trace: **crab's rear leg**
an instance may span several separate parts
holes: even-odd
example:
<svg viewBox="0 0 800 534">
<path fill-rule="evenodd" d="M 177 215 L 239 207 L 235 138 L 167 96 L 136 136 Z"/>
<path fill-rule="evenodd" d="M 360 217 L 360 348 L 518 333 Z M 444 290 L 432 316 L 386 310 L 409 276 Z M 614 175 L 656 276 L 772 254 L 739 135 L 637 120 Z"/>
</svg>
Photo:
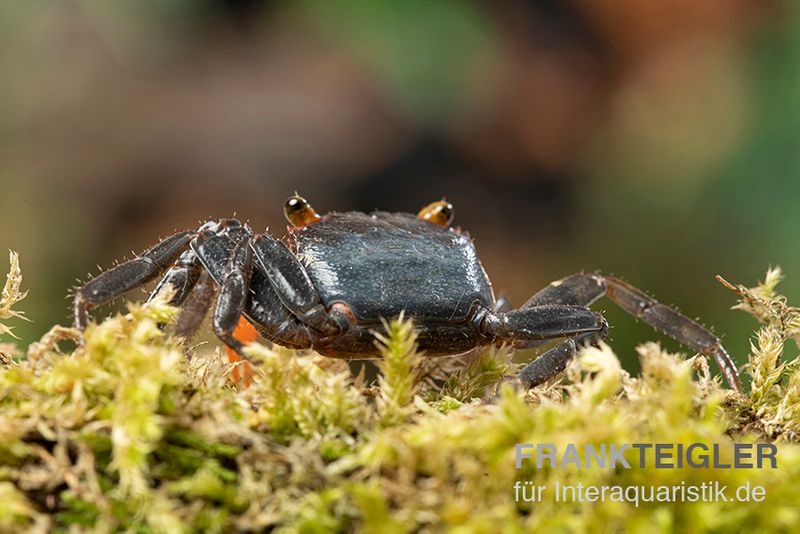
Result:
<svg viewBox="0 0 800 534">
<path fill-rule="evenodd" d="M 167 269 L 181 254 L 195 235 L 194 231 L 184 231 L 172 235 L 162 240 L 142 254 L 111 269 L 102 273 L 76 290 L 74 301 L 74 318 L 76 327 L 82 330 L 88 325 L 88 314 L 91 309 L 106 303 L 136 287 L 151 281 Z"/>
<path fill-rule="evenodd" d="M 534 307 L 546 304 L 557 304 L 589 305 L 604 295 L 625 311 L 654 328 L 663 332 L 682 344 L 715 359 L 729 385 L 737 391 L 743 391 L 736 365 L 717 337 L 708 329 L 674 309 L 659 302 L 640 290 L 617 278 L 593 273 L 577 273 L 551 284 L 531 298 L 522 308 Z M 546 353 L 538 359 L 545 357 Z"/>
</svg>

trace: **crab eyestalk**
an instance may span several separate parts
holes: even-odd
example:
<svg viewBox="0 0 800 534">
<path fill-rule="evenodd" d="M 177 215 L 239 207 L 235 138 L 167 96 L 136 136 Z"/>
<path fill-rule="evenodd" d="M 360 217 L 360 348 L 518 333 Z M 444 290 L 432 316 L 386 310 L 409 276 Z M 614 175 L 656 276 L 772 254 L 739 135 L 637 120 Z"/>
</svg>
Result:
<svg viewBox="0 0 800 534">
<path fill-rule="evenodd" d="M 286 201 L 284 208 L 284 214 L 288 221 L 295 227 L 301 227 L 316 222 L 321 218 L 316 212 L 307 200 L 295 193 L 295 194 Z"/>
<path fill-rule="evenodd" d="M 452 223 L 454 216 L 454 206 L 443 198 L 442 200 L 433 202 L 424 207 L 418 213 L 418 217 L 422 219 L 433 223 L 443 227 L 447 227 Z"/>
</svg>

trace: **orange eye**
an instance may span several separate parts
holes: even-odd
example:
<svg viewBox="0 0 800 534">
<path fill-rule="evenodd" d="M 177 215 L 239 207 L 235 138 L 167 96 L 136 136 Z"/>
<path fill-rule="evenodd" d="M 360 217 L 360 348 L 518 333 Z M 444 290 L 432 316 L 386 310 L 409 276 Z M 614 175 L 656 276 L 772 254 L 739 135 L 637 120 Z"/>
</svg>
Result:
<svg viewBox="0 0 800 534">
<path fill-rule="evenodd" d="M 320 217 L 306 200 L 297 194 L 295 194 L 286 201 L 284 208 L 284 214 L 288 221 L 295 227 L 301 227 L 312 223 L 318 221 Z"/>
<path fill-rule="evenodd" d="M 426 206 L 419 211 L 418 216 L 420 218 L 431 222 L 443 227 L 448 227 L 451 223 L 454 217 L 454 206 L 443 198 L 442 200 L 431 203 Z"/>
</svg>

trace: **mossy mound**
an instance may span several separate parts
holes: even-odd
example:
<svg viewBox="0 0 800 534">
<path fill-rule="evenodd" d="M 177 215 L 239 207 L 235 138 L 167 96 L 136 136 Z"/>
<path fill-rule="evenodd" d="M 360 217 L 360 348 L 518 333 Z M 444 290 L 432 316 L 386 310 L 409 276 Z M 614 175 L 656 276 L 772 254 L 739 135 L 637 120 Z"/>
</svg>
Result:
<svg viewBox="0 0 800 534">
<path fill-rule="evenodd" d="M 800 523 L 796 494 L 800 473 L 800 448 L 793 444 L 800 428 L 800 373 L 797 359 L 783 361 L 784 344 L 800 335 L 800 313 L 774 291 L 780 273 L 771 270 L 765 283 L 750 290 L 738 287 L 743 307 L 761 321 L 747 368 L 752 393 L 740 395 L 721 388 L 701 356 L 686 359 L 648 343 L 639 348 L 643 371 L 639 378 L 627 375 L 608 346 L 586 349 L 559 382 L 519 395 L 498 380 L 513 371 L 507 351 L 487 351 L 456 362 L 452 359 L 428 360 L 416 352 L 414 328 L 401 318 L 388 324 L 378 340 L 383 357 L 378 382 L 370 385 L 341 362 L 306 353 L 250 345 L 249 355 L 259 363 L 253 385 L 245 389 L 230 384 L 230 367 L 216 354 L 186 358 L 184 346 L 157 325 L 174 321 L 177 311 L 158 300 L 90 327 L 70 355 L 58 347 L 80 339 L 76 331 L 58 326 L 21 356 L 7 343 L 0 369 L 0 530 L 260 531 L 265 530 L 316 532 L 363 530 L 381 532 L 456 530 L 466 532 L 528 531 L 537 527 L 597 531 L 640 528 L 690 531 L 763 529 L 788 530 Z M 732 442 L 778 441 L 777 469 L 599 469 L 515 467 L 515 444 L 686 443 L 728 444 Z M 556 502 L 551 494 L 535 504 L 515 501 L 515 481 L 531 481 L 554 489 L 555 484 L 614 485 L 679 485 L 716 481 L 731 488 L 746 484 L 764 486 L 764 502 Z M 0 318 L 8 317 L 20 296 L 18 279 L 2 296 Z"/>
</svg>

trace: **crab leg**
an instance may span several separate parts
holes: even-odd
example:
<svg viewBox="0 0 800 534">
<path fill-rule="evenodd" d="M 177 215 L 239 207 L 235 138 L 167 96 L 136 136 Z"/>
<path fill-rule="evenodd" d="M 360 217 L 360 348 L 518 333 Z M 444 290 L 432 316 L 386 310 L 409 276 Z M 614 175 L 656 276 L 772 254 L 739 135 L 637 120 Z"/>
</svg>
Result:
<svg viewBox="0 0 800 534">
<path fill-rule="evenodd" d="M 243 346 L 241 342 L 232 335 L 245 308 L 250 275 L 250 263 L 251 259 L 249 247 L 245 243 L 240 247 L 236 249 L 229 264 L 225 278 L 220 288 L 212 321 L 214 330 L 218 337 L 227 345 L 240 353 Z"/>
<path fill-rule="evenodd" d="M 742 388 L 736 365 L 717 337 L 708 329 L 674 309 L 659 302 L 640 290 L 617 278 L 589 273 L 577 273 L 552 284 L 535 295 L 523 305 L 522 309 L 556 303 L 588 306 L 602 296 L 606 296 L 626 312 L 688 347 L 701 353 L 714 358 L 730 386 L 741 393 Z"/>
<path fill-rule="evenodd" d="M 226 345 L 229 361 L 234 362 L 245 360 L 240 371 L 238 367 L 233 370 L 232 375 L 234 382 L 249 386 L 252 378 L 252 372 L 249 361 L 242 354 L 244 345 L 255 340 L 258 334 L 243 316 L 247 303 L 251 276 L 252 254 L 249 245 L 249 231 L 243 228 L 238 228 L 231 232 L 236 235 L 222 235 L 200 236 L 192 245 L 213 279 L 219 283 L 219 289 L 213 314 L 212 323 L 215 334 Z"/>
<path fill-rule="evenodd" d="M 251 273 L 251 252 L 247 233 L 242 227 L 237 235 L 201 235 L 192 243 L 192 247 L 211 276 L 220 285 L 213 314 L 212 323 L 216 335 L 229 347 L 241 354 L 243 344 L 232 335 L 246 306 Z"/>
<path fill-rule="evenodd" d="M 88 312 L 93 308 L 106 303 L 132 289 L 148 282 L 156 277 L 171 265 L 185 249 L 196 233 L 192 231 L 184 231 L 165 238 L 138 257 L 118 265 L 112 269 L 101 274 L 81 287 L 77 289 L 74 301 L 74 310 L 75 326 L 83 331 L 88 323 Z"/>
<path fill-rule="evenodd" d="M 251 275 L 252 256 L 249 246 L 250 230 L 230 220 L 221 234 L 203 233 L 192 243 L 192 251 L 206 271 L 202 274 L 193 291 L 176 326 L 176 333 L 183 333 L 186 338 L 197 330 L 213 300 L 215 281 L 219 288 L 214 308 L 212 323 L 215 333 L 225 343 L 228 360 L 233 363 L 245 360 L 232 370 L 231 377 L 234 382 L 249 387 L 253 376 L 250 363 L 242 354 L 243 345 L 255 341 L 258 335 L 253 326 L 248 323 L 243 314 L 246 308 Z"/>
<path fill-rule="evenodd" d="M 178 289 L 170 304 L 182 306 L 181 312 L 175 327 L 175 334 L 184 339 L 190 339 L 198 330 L 214 299 L 215 289 L 213 280 L 209 274 L 201 269 L 201 265 L 193 251 L 186 251 L 180 261 L 167 272 L 149 297 L 148 302 L 159 294 L 163 287 L 169 284 Z M 258 334 L 253 327 L 241 315 L 232 335 L 236 339 L 244 344 L 255 341 Z M 241 373 L 238 367 L 232 370 L 232 378 L 235 383 L 243 383 L 246 387 L 250 385 L 252 374 L 249 366 L 249 362 L 245 361 Z M 236 362 L 243 359 L 234 349 L 226 346 L 229 362 Z M 189 254 L 194 261 L 184 263 L 183 259 L 189 259 Z"/>
</svg>

